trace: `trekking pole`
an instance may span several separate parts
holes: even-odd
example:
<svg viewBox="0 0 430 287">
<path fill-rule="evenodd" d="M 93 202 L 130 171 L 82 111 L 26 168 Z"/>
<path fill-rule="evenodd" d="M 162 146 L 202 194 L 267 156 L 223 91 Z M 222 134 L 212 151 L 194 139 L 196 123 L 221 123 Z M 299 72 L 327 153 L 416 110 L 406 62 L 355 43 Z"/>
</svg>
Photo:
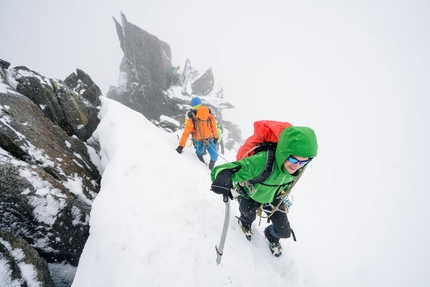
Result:
<svg viewBox="0 0 430 287">
<path fill-rule="evenodd" d="M 225 201 L 225 213 L 224 224 L 220 241 L 219 246 L 220 247 L 215 246 L 216 252 L 217 252 L 217 256 L 216 260 L 218 266 L 219 265 L 221 261 L 221 256 L 223 255 L 223 251 L 226 238 L 230 219 L 230 201 L 228 195 L 224 195 L 223 198 L 224 203 Z"/>
</svg>

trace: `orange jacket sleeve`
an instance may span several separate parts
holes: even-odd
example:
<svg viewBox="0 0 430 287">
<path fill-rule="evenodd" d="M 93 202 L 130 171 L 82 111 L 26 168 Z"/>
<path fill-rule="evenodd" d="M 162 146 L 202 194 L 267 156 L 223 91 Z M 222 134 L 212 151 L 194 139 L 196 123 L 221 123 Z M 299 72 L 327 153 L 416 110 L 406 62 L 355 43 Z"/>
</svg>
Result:
<svg viewBox="0 0 430 287">
<path fill-rule="evenodd" d="M 186 123 L 186 125 L 181 137 L 180 141 L 179 142 L 179 146 L 184 147 L 185 147 L 186 142 L 190 133 L 193 131 L 194 127 L 194 125 L 192 119 L 189 119 Z"/>
</svg>

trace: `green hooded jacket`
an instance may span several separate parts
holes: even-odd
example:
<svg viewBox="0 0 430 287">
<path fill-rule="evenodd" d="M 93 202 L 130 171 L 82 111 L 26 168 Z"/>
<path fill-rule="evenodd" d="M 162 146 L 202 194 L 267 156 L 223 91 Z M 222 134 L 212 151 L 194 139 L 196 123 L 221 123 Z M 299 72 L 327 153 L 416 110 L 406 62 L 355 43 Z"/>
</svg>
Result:
<svg viewBox="0 0 430 287">
<path fill-rule="evenodd" d="M 318 146 L 316 137 L 314 131 L 308 127 L 290 126 L 281 132 L 275 152 L 275 164 L 274 169 L 271 175 L 265 182 L 253 184 L 255 192 L 251 194 L 250 190 L 245 185 L 244 188 L 250 198 L 259 203 L 271 203 L 280 192 L 288 187 L 294 180 L 298 173 L 290 175 L 283 165 L 290 155 L 302 157 L 307 157 L 314 158 L 317 154 Z M 251 156 L 241 160 L 216 166 L 211 173 L 211 178 L 213 182 L 217 176 L 221 171 L 229 169 L 230 170 L 239 168 L 238 171 L 232 174 L 232 180 L 234 184 L 253 179 L 260 175 L 265 166 L 267 154 L 266 150 Z"/>
</svg>

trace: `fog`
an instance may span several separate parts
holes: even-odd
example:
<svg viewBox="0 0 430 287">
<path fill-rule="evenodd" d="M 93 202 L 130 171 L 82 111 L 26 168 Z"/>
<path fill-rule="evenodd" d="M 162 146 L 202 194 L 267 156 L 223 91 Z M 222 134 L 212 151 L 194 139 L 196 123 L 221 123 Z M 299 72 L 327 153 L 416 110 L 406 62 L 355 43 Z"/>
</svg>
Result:
<svg viewBox="0 0 430 287">
<path fill-rule="evenodd" d="M 237 108 L 224 112 L 224 117 L 239 123 L 245 137 L 252 132 L 252 121 L 260 119 L 282 120 L 314 128 L 319 140 L 320 150 L 309 176 L 311 183 L 303 179 L 306 207 L 298 208 L 294 215 L 301 218 L 303 237 L 319 237 L 319 245 L 307 245 L 314 252 L 305 252 L 303 256 L 313 255 L 319 263 L 328 255 L 320 250 L 329 248 L 331 256 L 349 256 L 355 260 L 331 262 L 326 268 L 348 267 L 353 277 L 365 272 L 378 274 L 390 271 L 415 286 L 423 286 L 430 281 L 425 269 L 430 261 L 429 187 L 426 175 L 430 141 L 427 127 L 430 89 L 430 26 L 428 1 L 377 1 L 367 2 L 345 1 L 271 1 L 218 1 L 214 3 L 199 1 L 126 1 L 116 2 L 94 1 L 53 2 L 49 1 L 21 1 L 7 2 L 2 0 L 0 57 L 15 66 L 23 65 L 46 76 L 64 79 L 77 68 L 84 69 L 106 94 L 110 85 L 117 85 L 119 66 L 122 55 L 112 16 L 119 20 L 121 10 L 129 21 L 171 45 L 174 65 L 182 65 L 188 57 L 193 66 L 202 73 L 212 67 L 216 81 L 224 87 L 224 96 Z"/>
</svg>

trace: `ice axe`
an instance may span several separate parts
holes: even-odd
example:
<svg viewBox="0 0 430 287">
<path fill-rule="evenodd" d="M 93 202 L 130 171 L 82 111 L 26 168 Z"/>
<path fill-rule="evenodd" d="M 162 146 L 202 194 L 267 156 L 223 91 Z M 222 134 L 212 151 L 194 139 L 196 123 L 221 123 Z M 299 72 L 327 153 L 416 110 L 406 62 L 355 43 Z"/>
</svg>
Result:
<svg viewBox="0 0 430 287">
<path fill-rule="evenodd" d="M 220 241 L 219 245 L 218 246 L 220 247 L 215 246 L 216 252 L 217 252 L 217 256 L 216 261 L 218 266 L 220 264 L 223 253 L 224 246 L 226 238 L 229 225 L 230 217 L 230 202 L 228 194 L 223 196 L 223 200 L 225 203 L 225 213 L 224 224 Z"/>
</svg>

